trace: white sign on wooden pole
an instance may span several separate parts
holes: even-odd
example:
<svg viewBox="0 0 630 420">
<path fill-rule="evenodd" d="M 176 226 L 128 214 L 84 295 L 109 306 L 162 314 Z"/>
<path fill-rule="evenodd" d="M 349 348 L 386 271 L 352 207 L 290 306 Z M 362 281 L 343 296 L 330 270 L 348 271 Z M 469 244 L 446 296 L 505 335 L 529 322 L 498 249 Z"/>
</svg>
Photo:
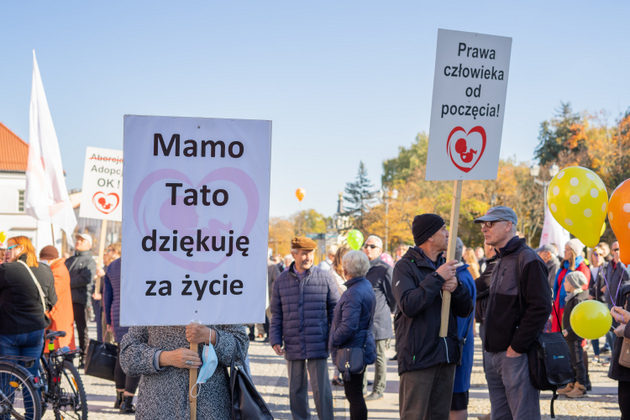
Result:
<svg viewBox="0 0 630 420">
<path fill-rule="evenodd" d="M 87 147 L 86 151 L 80 209 L 80 217 L 114 221 L 122 221 L 122 186 L 123 152 L 118 150 L 91 147 Z"/>
<path fill-rule="evenodd" d="M 124 188 L 121 299 L 121 325 L 184 325 L 193 320 L 207 324 L 235 324 L 264 322 L 270 173 L 271 121 L 139 116 L 127 115 L 124 121 Z"/>
<path fill-rule="evenodd" d="M 500 150 L 511 48 L 511 38 L 473 33 L 439 29 L 437 46 L 428 154 L 426 172 L 426 180 L 470 180 L 495 179 L 497 174 Z"/>
</svg>

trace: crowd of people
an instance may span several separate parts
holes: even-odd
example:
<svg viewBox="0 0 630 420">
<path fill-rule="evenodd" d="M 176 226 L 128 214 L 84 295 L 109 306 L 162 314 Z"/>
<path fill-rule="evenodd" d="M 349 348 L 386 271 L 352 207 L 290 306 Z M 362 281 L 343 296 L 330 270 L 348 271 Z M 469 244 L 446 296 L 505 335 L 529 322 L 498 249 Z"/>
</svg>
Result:
<svg viewBox="0 0 630 420">
<path fill-rule="evenodd" d="M 90 307 L 97 325 L 97 340 L 118 342 L 118 359 L 115 371 L 115 408 L 139 418 L 188 418 L 189 370 L 201 368 L 196 394 L 198 418 L 221 419 L 230 418 L 229 377 L 225 368 L 239 361 L 249 370 L 247 354 L 249 342 L 260 338 L 287 361 L 289 406 L 293 419 L 310 419 L 308 394 L 309 382 L 319 419 L 333 419 L 332 386 L 343 386 L 352 419 L 368 419 L 368 402 L 383 398 L 387 384 L 387 351 L 393 343 L 399 379 L 399 411 L 401 419 L 466 419 L 476 334 L 480 340 L 491 408 L 488 418 L 540 419 L 540 391 L 530 382 L 527 353 L 541 332 L 560 332 L 566 338 L 575 379 L 557 392 L 569 398 L 585 397 L 591 387 L 588 371 L 588 362 L 609 363 L 609 376 L 618 382 L 618 400 L 622 418 L 630 419 L 630 369 L 618 364 L 623 337 L 630 338 L 630 275 L 619 257 L 619 242 L 603 243 L 585 251 L 585 246 L 575 238 L 562 245 L 562 256 L 554 243 L 533 250 L 517 232 L 518 217 L 510 207 L 496 206 L 475 220 L 484 236 L 484 247 L 466 247 L 457 237 L 454 258 L 445 258 L 450 236 L 444 220 L 436 214 L 416 215 L 411 225 L 414 244 L 396 247 L 392 256 L 385 252 L 382 238 L 370 234 L 359 251 L 342 244 L 328 249 L 320 264 L 314 265 L 317 243 L 306 237 L 295 237 L 291 243 L 291 255 L 270 257 L 267 270 L 268 300 L 265 324 L 248 326 L 190 324 L 186 326 L 121 327 L 120 321 L 121 252 L 119 243 L 108 245 L 100 268 L 92 253 L 92 237 L 86 233 L 77 234 L 74 254 L 63 258 L 54 246 L 43 246 L 38 257 L 31 241 L 23 236 L 8 238 L 0 266 L 0 356 L 29 356 L 36 361 L 28 370 L 38 376 L 38 359 L 44 348 L 45 329 L 66 331 L 66 336 L 55 340 L 55 347 L 80 348 L 79 366 L 84 365 L 88 342 L 87 325 Z M 572 311 L 584 300 L 597 300 L 608 306 L 615 321 L 601 347 L 598 339 L 587 342 L 575 333 L 569 321 Z M 451 297 L 447 313 L 442 309 L 445 292 Z M 334 378 L 329 378 L 329 357 L 335 366 Z M 374 378 L 368 378 L 366 367 L 374 363 Z M 190 344 L 200 344 L 198 352 L 191 349 Z M 134 406 L 136 389 L 141 390 Z M 449 326 L 441 326 L 445 316 Z"/>
</svg>

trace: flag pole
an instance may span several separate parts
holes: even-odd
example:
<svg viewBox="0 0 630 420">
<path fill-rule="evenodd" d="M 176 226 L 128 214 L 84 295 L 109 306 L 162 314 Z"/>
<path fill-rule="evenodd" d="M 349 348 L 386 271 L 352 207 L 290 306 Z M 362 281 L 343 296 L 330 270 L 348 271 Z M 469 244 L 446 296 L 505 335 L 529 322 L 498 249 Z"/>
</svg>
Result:
<svg viewBox="0 0 630 420">
<path fill-rule="evenodd" d="M 189 394 L 190 414 L 190 420 L 197 420 L 197 397 L 192 395 L 191 391 L 196 383 L 198 374 L 197 369 L 198 368 L 189 369 L 189 389 L 188 396 Z M 190 349 L 196 353 L 198 352 L 198 343 L 190 343 Z"/>
<path fill-rule="evenodd" d="M 449 238 L 446 261 L 454 260 L 458 233 L 459 216 L 463 181 L 461 180 L 456 180 L 454 184 L 453 201 L 450 220 Z M 441 320 L 439 335 L 439 337 L 447 337 L 451 298 L 451 293 L 443 289 L 442 297 Z"/>
</svg>

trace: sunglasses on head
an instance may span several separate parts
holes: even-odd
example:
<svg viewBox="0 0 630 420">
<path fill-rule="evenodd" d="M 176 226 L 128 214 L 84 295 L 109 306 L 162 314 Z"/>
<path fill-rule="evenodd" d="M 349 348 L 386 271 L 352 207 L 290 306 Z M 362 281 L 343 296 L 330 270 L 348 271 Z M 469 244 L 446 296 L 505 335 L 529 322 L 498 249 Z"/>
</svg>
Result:
<svg viewBox="0 0 630 420">
<path fill-rule="evenodd" d="M 18 246 L 17 244 L 10 246 L 6 248 L 7 251 L 12 249 Z"/>
<path fill-rule="evenodd" d="M 364 248 L 369 248 L 373 249 L 378 248 L 378 246 L 373 244 L 366 244 L 365 243 Z"/>
</svg>

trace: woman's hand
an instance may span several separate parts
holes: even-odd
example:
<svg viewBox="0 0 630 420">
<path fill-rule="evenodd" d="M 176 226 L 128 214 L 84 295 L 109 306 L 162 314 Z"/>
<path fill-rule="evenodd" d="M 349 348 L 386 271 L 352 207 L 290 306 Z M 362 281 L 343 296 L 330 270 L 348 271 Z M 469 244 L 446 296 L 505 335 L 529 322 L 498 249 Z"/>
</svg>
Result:
<svg viewBox="0 0 630 420">
<path fill-rule="evenodd" d="M 623 324 L 627 324 L 630 320 L 630 312 L 627 311 L 622 308 L 617 306 L 613 306 L 611 310 L 611 314 L 612 316 L 618 323 Z"/>
<path fill-rule="evenodd" d="M 186 333 L 185 333 L 187 341 L 194 344 L 194 343 L 199 344 L 201 343 L 206 344 L 212 343 L 213 345 L 216 344 L 216 333 L 210 328 L 206 326 L 193 322 L 186 326 Z"/>
<path fill-rule="evenodd" d="M 626 325 L 627 324 L 621 324 L 615 328 L 614 331 L 615 335 L 622 338 L 624 337 L 624 333 Z"/>
<path fill-rule="evenodd" d="M 160 367 L 171 366 L 184 369 L 191 369 L 201 367 L 201 361 L 197 353 L 189 349 L 183 348 L 179 348 L 171 351 L 162 351 L 159 356 L 159 363 Z"/>
</svg>

